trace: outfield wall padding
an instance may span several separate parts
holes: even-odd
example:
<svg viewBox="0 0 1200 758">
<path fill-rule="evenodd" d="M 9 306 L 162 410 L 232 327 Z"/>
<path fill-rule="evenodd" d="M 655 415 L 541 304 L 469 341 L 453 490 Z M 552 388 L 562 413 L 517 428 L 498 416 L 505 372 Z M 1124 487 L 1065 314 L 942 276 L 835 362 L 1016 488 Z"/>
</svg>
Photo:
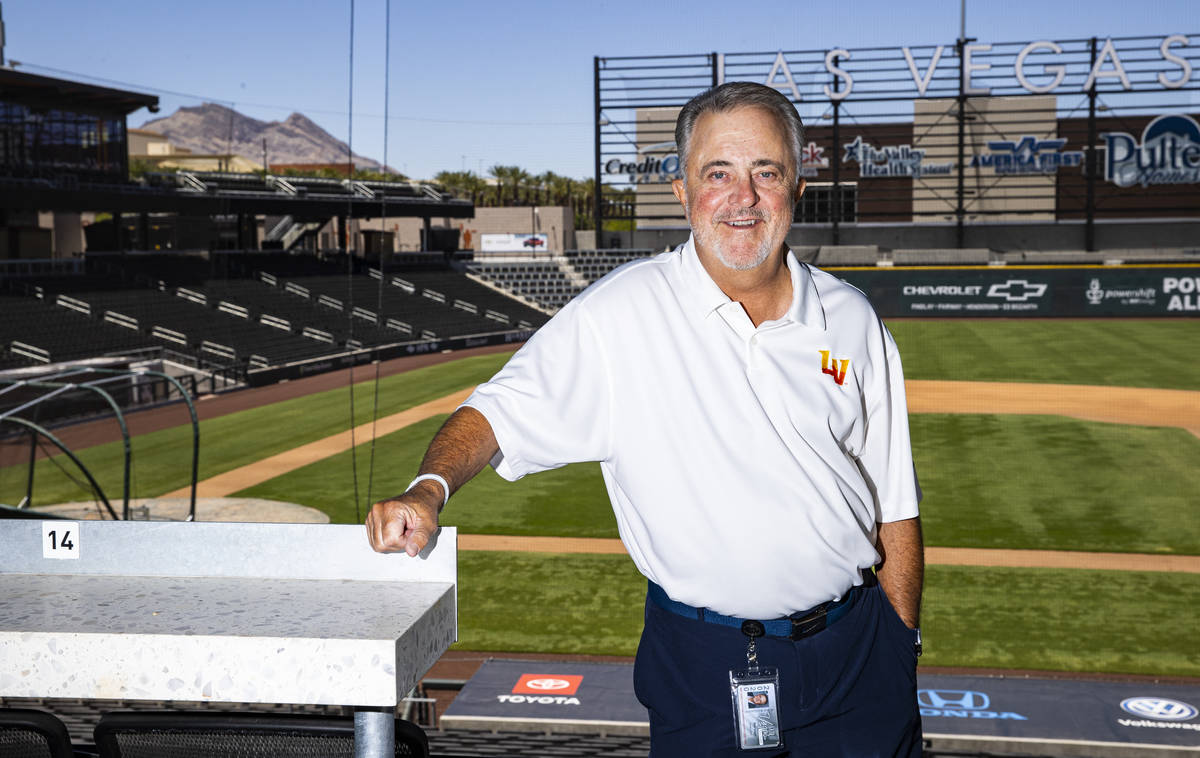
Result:
<svg viewBox="0 0 1200 758">
<path fill-rule="evenodd" d="M 881 317 L 1142 317 L 1200 317 L 1200 266 L 1145 266 L 1025 266 L 983 267 L 831 268 L 826 270 L 864 291 Z"/>
</svg>

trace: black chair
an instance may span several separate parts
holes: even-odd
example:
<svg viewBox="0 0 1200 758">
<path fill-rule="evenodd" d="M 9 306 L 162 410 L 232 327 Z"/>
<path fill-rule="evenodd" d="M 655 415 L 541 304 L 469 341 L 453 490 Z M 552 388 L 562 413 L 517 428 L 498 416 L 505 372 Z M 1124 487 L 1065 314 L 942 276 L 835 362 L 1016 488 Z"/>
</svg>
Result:
<svg viewBox="0 0 1200 758">
<path fill-rule="evenodd" d="M 105 714 L 93 731 L 100 758 L 354 758 L 354 719 L 289 715 L 265 715 L 232 713 L 126 712 Z M 420 727 L 398 718 L 395 722 L 395 757 L 427 758 L 429 754 L 427 737 Z"/>
<path fill-rule="evenodd" d="M 41 711 L 26 709 L 0 709 L 0 756 L 7 758 L 73 758 L 74 750 L 66 727 L 57 717 Z"/>
</svg>

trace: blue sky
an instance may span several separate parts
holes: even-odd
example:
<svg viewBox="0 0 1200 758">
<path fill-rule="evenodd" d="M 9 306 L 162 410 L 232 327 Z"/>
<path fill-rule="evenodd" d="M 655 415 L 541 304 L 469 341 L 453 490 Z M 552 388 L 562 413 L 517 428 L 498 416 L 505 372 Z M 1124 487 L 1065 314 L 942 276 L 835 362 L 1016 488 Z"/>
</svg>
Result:
<svg viewBox="0 0 1200 758">
<path fill-rule="evenodd" d="M 440 170 L 483 170 L 494 164 L 516 164 L 534 172 L 550 170 L 584 179 L 592 173 L 592 56 L 608 56 L 952 44 L 959 31 L 959 0 L 763 1 L 741 4 L 712 0 L 545 2 L 526 0 L 420 2 L 391 0 L 388 163 L 410 175 L 426 178 Z M 21 62 L 29 72 L 94 81 L 159 94 L 163 114 L 206 101 L 222 102 L 260 120 L 281 120 L 298 110 L 343 140 L 349 132 L 350 0 L 207 0 L 203 3 L 168 0 L 2 0 L 7 59 Z M 1200 34 L 1200 0 L 1088 0 L 967 0 L 967 34 L 985 43 L 1134 35 Z M 384 159 L 385 0 L 354 0 L 353 145 L 356 152 Z M 142 110 L 129 118 L 133 127 L 154 116 Z"/>
</svg>

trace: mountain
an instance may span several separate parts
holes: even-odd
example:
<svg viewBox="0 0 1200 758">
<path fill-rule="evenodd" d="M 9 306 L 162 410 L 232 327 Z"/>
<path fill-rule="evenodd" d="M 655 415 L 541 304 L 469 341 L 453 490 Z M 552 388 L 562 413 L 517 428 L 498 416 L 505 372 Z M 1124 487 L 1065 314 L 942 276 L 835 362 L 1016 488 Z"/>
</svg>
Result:
<svg viewBox="0 0 1200 758">
<path fill-rule="evenodd" d="M 347 145 L 330 134 L 304 115 L 294 112 L 283 122 L 267 122 L 254 119 L 222 105 L 207 103 L 194 107 L 182 107 L 169 116 L 148 121 L 139 127 L 166 136 L 172 144 L 202 154 L 218 154 L 233 153 L 259 164 L 263 159 L 263 140 L 266 139 L 267 159 L 271 164 L 289 163 L 345 163 L 347 159 Z M 355 153 L 353 160 L 357 169 L 380 170 L 379 162 Z"/>
</svg>

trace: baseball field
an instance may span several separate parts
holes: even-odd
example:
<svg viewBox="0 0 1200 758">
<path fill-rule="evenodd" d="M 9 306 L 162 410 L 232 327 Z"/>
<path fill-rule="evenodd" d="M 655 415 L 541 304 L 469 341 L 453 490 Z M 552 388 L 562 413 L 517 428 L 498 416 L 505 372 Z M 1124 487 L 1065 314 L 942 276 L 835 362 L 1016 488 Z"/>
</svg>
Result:
<svg viewBox="0 0 1200 758">
<path fill-rule="evenodd" d="M 915 459 L 925 497 L 922 508 L 929 562 L 923 611 L 926 665 L 1200 677 L 1200 648 L 1195 643 L 1200 584 L 1200 322 L 1182 320 L 897 321 L 890 324 L 905 361 Z M 644 583 L 619 545 L 597 464 L 580 464 L 507 483 L 488 470 L 457 494 L 442 518 L 461 532 L 459 649 L 633 655 L 640 630 Z M 370 501 L 400 491 L 412 478 L 428 438 L 469 388 L 493 374 L 507 353 L 464 358 L 385 377 L 376 389 L 369 367 L 355 371 L 355 384 L 219 416 L 201 422 L 201 495 L 267 498 L 319 508 L 340 524 L 361 520 Z M 181 409 L 177 425 L 134 438 L 134 495 L 141 497 L 176 495 L 188 482 L 191 436 Z M 54 457 L 36 463 L 36 505 L 87 499 L 68 463 Z M 79 453 L 110 495 L 121 490 L 121 445 L 108 442 Z M 0 502 L 18 501 L 29 466 L 9 453 L 0 469 Z M 755 524 L 744 524 L 737 535 L 713 543 L 753 546 Z"/>
</svg>

